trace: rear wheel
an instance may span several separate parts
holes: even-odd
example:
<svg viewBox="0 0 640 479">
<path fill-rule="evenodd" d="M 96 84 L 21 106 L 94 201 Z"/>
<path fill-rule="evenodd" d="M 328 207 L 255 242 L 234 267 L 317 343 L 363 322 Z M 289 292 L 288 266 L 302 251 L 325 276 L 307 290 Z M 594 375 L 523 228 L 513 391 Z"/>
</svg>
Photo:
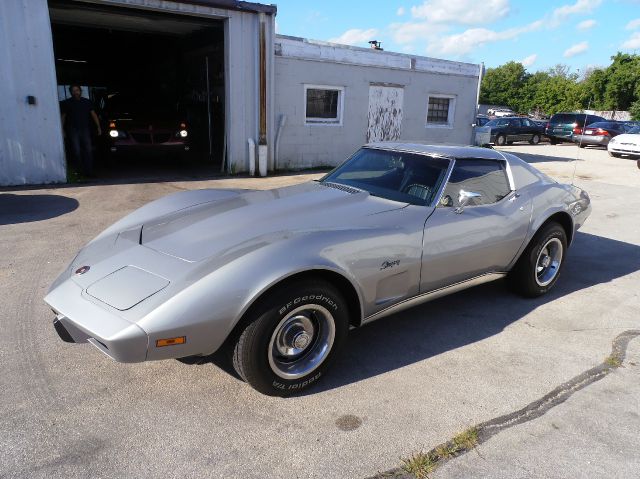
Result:
<svg viewBox="0 0 640 479">
<path fill-rule="evenodd" d="M 530 140 L 529 143 L 533 145 L 537 145 L 540 141 L 540 135 L 536 134 L 534 134 Z"/>
<path fill-rule="evenodd" d="M 328 283 L 314 280 L 307 280 L 278 290 L 254 309 L 248 322 L 235 345 L 233 353 L 233 365 L 239 375 L 254 388 L 264 394 L 276 396 L 287 396 L 302 390 L 315 383 L 325 372 L 346 338 L 348 331 L 348 308 L 346 302 L 338 290 Z"/>
<path fill-rule="evenodd" d="M 504 146 L 506 143 L 506 136 L 502 134 L 501 134 L 497 136 L 495 142 L 497 146 Z"/>
<path fill-rule="evenodd" d="M 587 145 L 581 142 L 576 143 L 578 144 L 579 148 L 585 148 Z"/>
<path fill-rule="evenodd" d="M 521 256 L 508 277 L 510 287 L 516 292 L 526 297 L 536 297 L 544 294 L 553 288 L 559 277 L 564 261 L 567 245 L 567 237 L 563 227 L 559 223 L 552 222 L 543 227 L 534 237 Z"/>
<path fill-rule="evenodd" d="M 556 145 L 560 143 L 559 140 L 558 140 L 554 138 L 550 138 L 550 144 L 552 145 Z"/>
</svg>

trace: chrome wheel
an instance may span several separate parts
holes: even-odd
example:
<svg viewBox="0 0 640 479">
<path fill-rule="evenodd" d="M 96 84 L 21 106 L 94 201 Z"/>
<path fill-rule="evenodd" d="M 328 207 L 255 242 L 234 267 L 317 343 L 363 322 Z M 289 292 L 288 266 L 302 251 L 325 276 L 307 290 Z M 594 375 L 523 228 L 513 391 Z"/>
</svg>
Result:
<svg viewBox="0 0 640 479">
<path fill-rule="evenodd" d="M 536 263 L 536 281 L 539 286 L 547 286 L 554 280 L 557 275 L 561 265 L 563 257 L 563 245 L 559 238 L 553 238 L 548 241 L 545 244 L 538 255 Z"/>
<path fill-rule="evenodd" d="M 335 321 L 331 313 L 325 307 L 315 304 L 306 304 L 289 312 L 279 323 L 272 334 L 268 349 L 268 359 L 270 367 L 275 374 L 284 379 L 296 379 L 307 375 L 319 367 L 329 354 L 332 348 L 335 336 Z"/>
</svg>

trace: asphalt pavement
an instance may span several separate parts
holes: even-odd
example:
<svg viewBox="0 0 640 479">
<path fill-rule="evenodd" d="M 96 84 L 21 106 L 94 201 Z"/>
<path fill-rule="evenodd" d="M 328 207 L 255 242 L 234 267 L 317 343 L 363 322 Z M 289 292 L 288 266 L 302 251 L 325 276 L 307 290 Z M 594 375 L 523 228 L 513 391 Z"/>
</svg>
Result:
<svg viewBox="0 0 640 479">
<path fill-rule="evenodd" d="M 292 175 L 261 179 L 252 178 L 10 189 L 0 194 L 0 362 L 4 367 L 0 380 L 0 478 L 145 478 L 149 477 L 300 478 L 362 478 L 399 466 L 403 457 L 429 449 L 473 425 L 516 411 L 601 362 L 611 353 L 612 342 L 620 333 L 640 327 L 640 173 L 633 160 L 609 158 L 604 150 L 584 150 L 576 162 L 574 145 L 513 146 L 504 149 L 519 154 L 555 178 L 575 181 L 590 192 L 594 211 L 570 249 L 565 269 L 555 289 L 545 297 L 527 301 L 511 294 L 501 281 L 477 287 L 392 316 L 351 333 L 344 352 L 323 382 L 303 395 L 286 399 L 261 396 L 221 367 L 220 357 L 196 366 L 170 361 L 118 365 L 89 345 L 71 345 L 60 341 L 52 327 L 52 314 L 42 300 L 50 283 L 86 242 L 124 214 L 160 196 L 184 189 L 211 187 L 263 189 L 310 180 L 320 175 Z M 449 462 L 435 473 L 440 477 L 628 477 L 639 460 L 638 399 L 638 339 L 631 340 L 625 366 L 581 390 L 539 418 L 500 432 L 475 450 Z M 582 467 L 589 456 L 597 466 Z"/>
</svg>

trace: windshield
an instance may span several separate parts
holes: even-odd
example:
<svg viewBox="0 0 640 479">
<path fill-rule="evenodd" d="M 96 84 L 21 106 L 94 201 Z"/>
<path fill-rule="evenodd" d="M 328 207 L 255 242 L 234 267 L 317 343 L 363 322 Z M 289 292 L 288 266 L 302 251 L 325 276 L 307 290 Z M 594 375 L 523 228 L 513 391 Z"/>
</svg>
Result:
<svg viewBox="0 0 640 479">
<path fill-rule="evenodd" d="M 322 179 L 320 183 L 336 183 L 350 186 L 367 191 L 372 195 L 400 202 L 421 205 L 431 205 L 437 200 L 436 196 L 441 185 L 444 180 L 450 161 L 447 159 L 412 153 L 364 148 L 357 152 L 348 160 Z"/>
<path fill-rule="evenodd" d="M 173 103 L 168 99 L 148 94 L 134 94 L 126 92 L 127 93 L 113 93 L 108 95 L 106 103 L 106 109 L 110 115 L 138 116 L 143 115 L 153 115 L 171 118 L 177 114 L 177 103 Z"/>
</svg>

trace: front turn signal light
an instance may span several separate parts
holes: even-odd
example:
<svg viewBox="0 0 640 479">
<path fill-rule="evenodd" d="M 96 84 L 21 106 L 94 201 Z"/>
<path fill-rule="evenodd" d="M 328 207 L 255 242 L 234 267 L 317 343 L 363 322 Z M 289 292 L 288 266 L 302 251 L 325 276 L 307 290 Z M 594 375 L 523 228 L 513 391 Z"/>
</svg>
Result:
<svg viewBox="0 0 640 479">
<path fill-rule="evenodd" d="M 186 335 L 181 337 L 169 338 L 156 340 L 156 347 L 161 347 L 177 345 L 184 344 L 186 343 Z"/>
</svg>

